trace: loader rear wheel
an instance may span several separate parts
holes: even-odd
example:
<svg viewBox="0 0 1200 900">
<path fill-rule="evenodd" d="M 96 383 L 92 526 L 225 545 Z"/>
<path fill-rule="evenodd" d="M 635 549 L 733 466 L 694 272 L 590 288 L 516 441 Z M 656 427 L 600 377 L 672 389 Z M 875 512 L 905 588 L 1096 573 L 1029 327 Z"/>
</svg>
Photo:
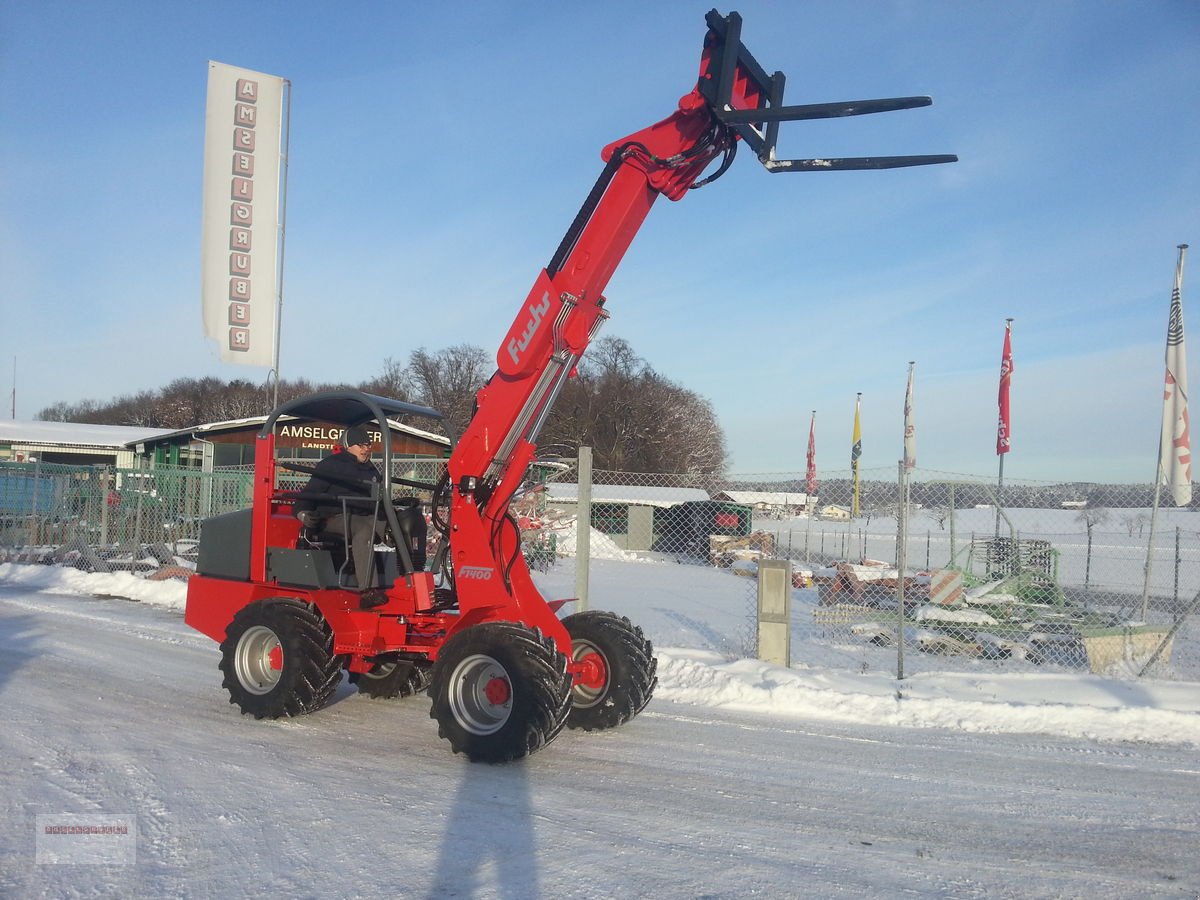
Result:
<svg viewBox="0 0 1200 900">
<path fill-rule="evenodd" d="M 598 730 L 621 725 L 636 716 L 649 702 L 656 684 L 656 661 L 651 643 L 639 628 L 624 617 L 601 611 L 585 611 L 568 616 L 562 620 L 572 640 L 572 661 L 583 666 L 583 677 L 572 686 L 572 704 L 566 725 L 572 729 Z"/>
<path fill-rule="evenodd" d="M 538 631 L 513 622 L 489 622 L 466 628 L 448 640 L 437 655 L 429 691 L 432 697 L 431 717 L 439 722 L 439 735 L 449 741 L 454 752 L 464 754 L 473 761 L 505 762 L 534 752 L 552 741 L 565 725 L 570 701 L 571 681 L 565 656 L 557 650 L 555 642 Z"/>
<path fill-rule="evenodd" d="M 239 610 L 226 631 L 226 638 L 220 647 L 222 656 L 219 667 L 224 674 L 223 686 L 230 693 L 230 702 L 257 719 L 308 714 L 324 706 L 340 682 L 342 658 L 334 654 L 332 630 L 315 606 L 292 598 L 274 598 L 253 603 Z"/>
<path fill-rule="evenodd" d="M 357 686 L 358 692 L 373 699 L 387 699 L 408 697 L 424 691 L 428 687 L 430 679 L 428 664 L 420 664 L 410 660 L 388 660 L 376 664 L 369 672 L 361 673 L 352 672 L 349 676 L 350 683 Z"/>
</svg>

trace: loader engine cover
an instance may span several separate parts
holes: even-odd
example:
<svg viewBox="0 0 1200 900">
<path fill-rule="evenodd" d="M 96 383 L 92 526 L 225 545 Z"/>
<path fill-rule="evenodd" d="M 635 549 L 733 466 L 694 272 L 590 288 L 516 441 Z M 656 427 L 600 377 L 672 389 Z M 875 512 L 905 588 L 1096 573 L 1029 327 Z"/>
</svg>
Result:
<svg viewBox="0 0 1200 900">
<path fill-rule="evenodd" d="M 242 581 L 250 581 L 251 509 L 244 509 L 209 518 L 202 521 L 197 567 L 198 575 Z"/>
</svg>

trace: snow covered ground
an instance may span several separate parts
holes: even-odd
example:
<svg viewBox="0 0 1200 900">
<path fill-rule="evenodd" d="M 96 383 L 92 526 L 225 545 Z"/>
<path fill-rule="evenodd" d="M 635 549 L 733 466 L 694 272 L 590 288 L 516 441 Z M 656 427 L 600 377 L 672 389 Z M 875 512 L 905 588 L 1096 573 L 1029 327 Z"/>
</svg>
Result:
<svg viewBox="0 0 1200 900">
<path fill-rule="evenodd" d="M 1180 682 L 1120 681 L 1062 673 L 925 672 L 898 683 L 882 666 L 850 666 L 865 650 L 794 644 L 791 670 L 737 657 L 747 628 L 746 579 L 704 567 L 599 560 L 592 566 L 592 606 L 629 615 L 656 643 L 660 682 L 655 700 L 634 723 L 604 734 L 564 733 L 550 748 L 512 766 L 471 766 L 438 740 L 425 698 L 369 702 L 344 684 L 328 709 L 300 720 L 258 722 L 238 715 L 220 687 L 216 645 L 182 625 L 184 584 L 37 566 L 0 565 L 0 810 L 0 896 L 220 896 L 607 897 L 878 896 L 906 892 L 935 896 L 1189 896 L 1200 893 L 1200 684 Z M 37 817 L 62 814 L 131 816 L 137 827 L 135 865 L 36 864 Z M 573 594 L 573 571 L 562 566 L 535 576 L 549 597 Z"/>
</svg>

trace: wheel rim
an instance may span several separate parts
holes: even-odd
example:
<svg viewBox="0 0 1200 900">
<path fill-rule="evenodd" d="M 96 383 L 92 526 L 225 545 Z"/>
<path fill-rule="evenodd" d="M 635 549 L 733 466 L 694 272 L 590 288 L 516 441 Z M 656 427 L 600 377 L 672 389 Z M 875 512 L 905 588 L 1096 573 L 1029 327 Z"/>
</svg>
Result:
<svg viewBox="0 0 1200 900">
<path fill-rule="evenodd" d="M 572 661 L 582 666 L 582 675 L 572 686 L 572 702 L 575 707 L 586 708 L 594 706 L 602 700 L 607 692 L 610 668 L 607 659 L 596 645 L 586 640 L 576 639 L 572 645 Z"/>
<path fill-rule="evenodd" d="M 267 694 L 276 687 L 282 675 L 283 653 L 279 639 L 275 632 L 264 626 L 253 626 L 244 633 L 238 643 L 235 658 L 235 672 L 240 684 L 247 692 L 257 695 Z"/>
<path fill-rule="evenodd" d="M 511 682 L 505 669 L 498 661 L 488 655 L 476 654 L 465 659 L 456 666 L 450 677 L 449 686 L 449 700 L 452 713 L 459 724 L 470 733 L 477 735 L 490 735 L 501 729 L 508 720 L 512 710 L 512 693 Z"/>
<path fill-rule="evenodd" d="M 396 667 L 397 663 L 393 662 L 377 663 L 369 672 L 361 673 L 362 678 L 373 680 L 381 680 L 386 678 L 392 674 Z"/>
</svg>

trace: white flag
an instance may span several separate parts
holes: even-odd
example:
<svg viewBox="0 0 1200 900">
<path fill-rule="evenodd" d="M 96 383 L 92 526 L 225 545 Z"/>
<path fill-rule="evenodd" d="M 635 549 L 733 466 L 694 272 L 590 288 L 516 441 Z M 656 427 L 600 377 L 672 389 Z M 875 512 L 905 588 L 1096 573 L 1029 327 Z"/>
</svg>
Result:
<svg viewBox="0 0 1200 900">
<path fill-rule="evenodd" d="M 916 464 L 916 450 L 915 427 L 913 413 L 914 371 L 916 362 L 910 362 L 904 405 L 904 453 L 903 458 L 905 469 L 912 470 Z"/>
<path fill-rule="evenodd" d="M 210 61 L 206 115 L 203 199 L 201 290 L 205 334 L 218 342 L 222 361 L 275 368 L 275 337 L 277 326 L 279 215 L 283 78 Z"/>
<path fill-rule="evenodd" d="M 1166 365 L 1163 414 L 1161 438 L 1160 479 L 1164 480 L 1177 506 L 1189 505 L 1192 495 L 1192 483 L 1185 342 L 1181 295 L 1184 258 L 1187 244 L 1180 246 L 1174 285 L 1172 292 L 1166 350 Z"/>
</svg>

